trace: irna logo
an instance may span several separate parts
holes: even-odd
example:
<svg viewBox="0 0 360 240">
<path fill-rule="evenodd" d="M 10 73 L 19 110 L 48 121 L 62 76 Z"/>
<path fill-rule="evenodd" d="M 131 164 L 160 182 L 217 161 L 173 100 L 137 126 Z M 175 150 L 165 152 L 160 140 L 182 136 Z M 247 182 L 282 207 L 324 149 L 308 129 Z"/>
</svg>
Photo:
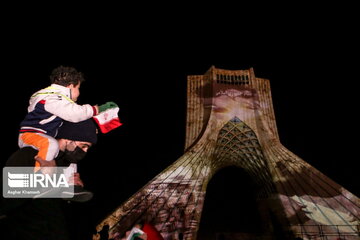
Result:
<svg viewBox="0 0 360 240">
<path fill-rule="evenodd" d="M 12 173 L 8 172 L 8 186 L 12 188 L 31 188 L 44 187 L 42 188 L 55 187 L 57 188 L 62 187 L 69 187 L 69 185 L 64 174 L 46 174 L 38 173 L 30 174 Z"/>
<path fill-rule="evenodd" d="M 8 198 L 70 198 L 74 192 L 73 177 L 75 170 L 74 168 L 66 167 L 50 167 L 42 168 L 40 171 L 34 172 L 34 167 L 3 167 L 3 197 Z"/>
</svg>

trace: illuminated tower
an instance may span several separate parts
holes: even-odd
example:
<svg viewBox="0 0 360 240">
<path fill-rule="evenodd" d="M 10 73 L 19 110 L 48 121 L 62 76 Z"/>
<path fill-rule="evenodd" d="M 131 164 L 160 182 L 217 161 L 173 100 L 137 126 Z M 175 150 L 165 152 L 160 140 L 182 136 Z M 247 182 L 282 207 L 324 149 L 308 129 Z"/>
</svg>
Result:
<svg viewBox="0 0 360 240">
<path fill-rule="evenodd" d="M 109 228 L 109 238 L 120 239 L 137 221 L 142 220 L 152 223 L 166 239 L 195 239 L 198 231 L 208 182 L 217 171 L 228 166 L 236 166 L 245 170 L 257 185 L 257 203 L 261 212 L 264 236 L 274 236 L 274 228 L 271 223 L 275 220 L 282 226 L 281 231 L 284 238 L 291 239 L 298 237 L 305 239 L 359 239 L 360 210 L 358 198 L 340 186 L 284 147 L 279 140 L 272 102 L 269 80 L 256 77 L 252 68 L 248 70 L 228 70 L 218 69 L 213 66 L 203 75 L 188 76 L 187 99 L 187 116 L 185 154 L 176 161 L 116 209 L 97 226 L 98 233 L 105 226 Z M 99 235 L 94 235 L 94 239 L 99 239 Z"/>
</svg>

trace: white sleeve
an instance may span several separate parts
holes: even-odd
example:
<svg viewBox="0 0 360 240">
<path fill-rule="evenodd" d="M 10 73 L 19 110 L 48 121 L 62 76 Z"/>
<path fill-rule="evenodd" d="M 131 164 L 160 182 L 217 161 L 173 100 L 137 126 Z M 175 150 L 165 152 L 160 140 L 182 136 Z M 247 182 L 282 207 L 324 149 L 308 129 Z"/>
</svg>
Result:
<svg viewBox="0 0 360 240">
<path fill-rule="evenodd" d="M 59 98 L 58 96 L 54 97 L 47 98 L 44 106 L 45 110 L 65 120 L 70 122 L 74 122 L 74 123 L 86 120 L 90 118 L 94 115 L 94 111 L 92 106 L 88 104 L 82 105 L 80 105 L 74 102 L 72 102 L 68 100 L 63 97 Z"/>
</svg>

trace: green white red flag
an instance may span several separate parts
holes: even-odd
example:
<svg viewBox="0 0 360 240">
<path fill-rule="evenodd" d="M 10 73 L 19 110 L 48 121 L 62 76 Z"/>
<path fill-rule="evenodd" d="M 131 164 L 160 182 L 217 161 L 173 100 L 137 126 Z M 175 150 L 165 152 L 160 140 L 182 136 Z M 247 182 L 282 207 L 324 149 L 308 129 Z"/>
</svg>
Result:
<svg viewBox="0 0 360 240">
<path fill-rule="evenodd" d="M 119 107 L 111 107 L 113 108 L 109 108 L 104 111 L 93 117 L 95 121 L 98 125 L 101 132 L 103 133 L 107 133 L 118 127 L 119 127 L 123 124 L 120 121 L 118 114 L 119 110 Z"/>
</svg>

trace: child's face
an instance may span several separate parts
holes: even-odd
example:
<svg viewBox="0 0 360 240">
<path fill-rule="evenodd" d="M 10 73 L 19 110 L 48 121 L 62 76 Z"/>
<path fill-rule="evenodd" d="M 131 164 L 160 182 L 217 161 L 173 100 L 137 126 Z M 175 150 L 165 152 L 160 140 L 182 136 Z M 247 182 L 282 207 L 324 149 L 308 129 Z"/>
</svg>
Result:
<svg viewBox="0 0 360 240">
<path fill-rule="evenodd" d="M 76 102 L 80 94 L 80 87 L 81 83 L 78 84 L 74 86 L 74 84 L 70 84 L 69 87 L 71 91 L 71 99 Z"/>
</svg>

